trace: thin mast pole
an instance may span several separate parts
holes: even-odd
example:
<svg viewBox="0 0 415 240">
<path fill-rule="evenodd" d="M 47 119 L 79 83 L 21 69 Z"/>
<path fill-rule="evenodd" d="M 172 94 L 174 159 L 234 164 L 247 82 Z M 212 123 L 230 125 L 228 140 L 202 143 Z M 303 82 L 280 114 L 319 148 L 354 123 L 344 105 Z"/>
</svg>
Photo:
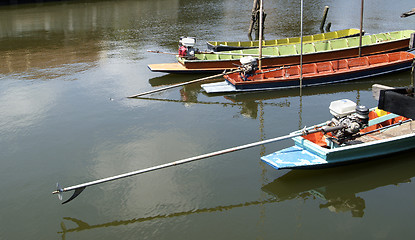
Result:
<svg viewBox="0 0 415 240">
<path fill-rule="evenodd" d="M 260 5 L 259 28 L 259 63 L 258 67 L 260 71 L 262 68 L 262 60 L 261 62 L 262 56 L 262 48 L 263 30 L 263 0 L 258 0 L 260 1 Z"/>
<path fill-rule="evenodd" d="M 301 0 L 301 10 L 300 33 L 300 96 L 301 94 L 302 88 L 303 70 L 303 36 L 303 0 Z"/>
</svg>

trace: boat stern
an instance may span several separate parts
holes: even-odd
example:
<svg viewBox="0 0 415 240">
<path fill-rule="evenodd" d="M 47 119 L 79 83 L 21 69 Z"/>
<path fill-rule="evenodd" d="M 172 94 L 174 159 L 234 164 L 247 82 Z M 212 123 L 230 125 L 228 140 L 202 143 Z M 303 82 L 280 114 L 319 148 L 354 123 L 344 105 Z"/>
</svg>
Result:
<svg viewBox="0 0 415 240">
<path fill-rule="evenodd" d="M 313 153 L 302 148 L 298 146 L 293 146 L 273 153 L 262 157 L 261 160 L 273 167 L 277 169 L 305 168 L 310 168 L 328 164 L 326 160 Z"/>
</svg>

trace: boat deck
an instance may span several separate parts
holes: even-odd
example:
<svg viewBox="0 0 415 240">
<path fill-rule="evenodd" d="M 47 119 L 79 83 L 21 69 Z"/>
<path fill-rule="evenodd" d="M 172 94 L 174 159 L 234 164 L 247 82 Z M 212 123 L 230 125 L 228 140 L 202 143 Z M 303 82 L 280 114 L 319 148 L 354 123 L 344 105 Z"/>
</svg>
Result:
<svg viewBox="0 0 415 240">
<path fill-rule="evenodd" d="M 359 29 L 345 29 L 341 30 L 323 33 L 303 36 L 303 43 L 315 42 L 348 37 L 353 37 L 359 35 L 360 31 Z M 240 48 L 259 48 L 259 41 L 208 41 L 207 44 L 209 49 L 212 49 L 217 51 L 237 49 Z M 263 40 L 262 45 L 263 47 L 267 47 L 281 45 L 299 44 L 301 41 L 301 37 L 291 37 L 289 38 L 284 38 L 272 40 Z"/>
<path fill-rule="evenodd" d="M 412 120 L 411 122 L 404 123 L 401 125 L 387 129 L 383 131 L 377 132 L 359 137 L 353 140 L 346 142 L 346 145 L 351 145 L 364 143 L 373 141 L 386 139 L 394 137 L 401 136 L 405 134 L 414 133 L 415 131 L 415 124 Z"/>
</svg>

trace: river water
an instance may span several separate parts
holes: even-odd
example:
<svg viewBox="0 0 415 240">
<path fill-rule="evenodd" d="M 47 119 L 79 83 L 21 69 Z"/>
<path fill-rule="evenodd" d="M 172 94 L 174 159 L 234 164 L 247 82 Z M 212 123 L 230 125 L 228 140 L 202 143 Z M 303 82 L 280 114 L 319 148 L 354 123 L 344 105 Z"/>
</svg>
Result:
<svg viewBox="0 0 415 240">
<path fill-rule="evenodd" d="M 371 94 L 371 84 L 378 83 L 393 86 L 411 85 L 411 72 L 405 72 L 338 85 L 304 88 L 301 97 L 298 89 L 249 94 L 209 96 L 202 91 L 199 83 L 151 95 L 149 99 L 128 99 L 127 96 L 169 85 L 206 76 L 153 73 L 146 68 L 148 64 L 176 61 L 173 55 L 148 53 L 148 49 L 176 53 L 179 36 L 197 36 L 197 48 L 206 49 L 205 40 L 246 40 L 253 0 L 208 0 L 146 0 L 74 1 L 0 7 L 0 213 L 0 239 L 414 239 L 413 220 L 415 213 L 415 164 L 412 151 L 358 164 L 321 170 L 277 171 L 262 163 L 259 157 L 292 145 L 290 140 L 275 143 L 87 188 L 78 198 L 64 205 L 51 193 L 58 182 L 65 187 L 231 147 L 287 134 L 292 131 L 331 119 L 328 107 L 331 101 L 346 98 L 370 107 L 377 105 Z M 325 4 L 331 7 L 327 21 L 332 23 L 331 30 L 360 27 L 360 0 L 305 1 L 304 34 L 317 34 Z M 367 34 L 415 28 L 415 17 L 399 18 L 400 14 L 414 8 L 412 1 L 383 1 L 365 2 L 364 28 Z M 265 39 L 300 35 L 300 1 L 271 0 L 263 3 L 267 13 Z M 65 193 L 64 199 L 68 199 L 71 193 Z"/>
</svg>

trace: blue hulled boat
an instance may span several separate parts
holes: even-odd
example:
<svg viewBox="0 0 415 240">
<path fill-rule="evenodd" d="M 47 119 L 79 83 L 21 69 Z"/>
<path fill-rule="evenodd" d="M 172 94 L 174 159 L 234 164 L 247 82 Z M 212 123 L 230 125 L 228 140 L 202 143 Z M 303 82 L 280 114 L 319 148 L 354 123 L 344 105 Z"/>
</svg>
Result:
<svg viewBox="0 0 415 240">
<path fill-rule="evenodd" d="M 404 151 L 415 148 L 415 123 L 411 120 L 415 116 L 413 108 L 414 98 L 407 93 L 403 94 L 402 90 L 391 89 L 389 90 L 381 90 L 378 108 L 371 109 L 367 115 L 368 119 L 367 124 L 360 121 L 362 114 L 351 100 L 341 100 L 333 102 L 330 106 L 330 111 L 334 116 L 332 121 L 315 126 L 311 128 L 301 130 L 292 133 L 295 145 L 291 147 L 272 153 L 261 158 L 266 163 L 277 169 L 314 168 L 347 163 L 380 156 Z M 343 126 L 343 129 L 328 132 L 322 131 L 318 131 L 300 136 L 302 132 L 314 131 L 316 129 L 326 126 L 335 126 Z M 354 124 L 356 131 L 349 131 L 348 128 L 353 128 Z M 356 107 L 356 111 L 352 109 Z"/>
</svg>

